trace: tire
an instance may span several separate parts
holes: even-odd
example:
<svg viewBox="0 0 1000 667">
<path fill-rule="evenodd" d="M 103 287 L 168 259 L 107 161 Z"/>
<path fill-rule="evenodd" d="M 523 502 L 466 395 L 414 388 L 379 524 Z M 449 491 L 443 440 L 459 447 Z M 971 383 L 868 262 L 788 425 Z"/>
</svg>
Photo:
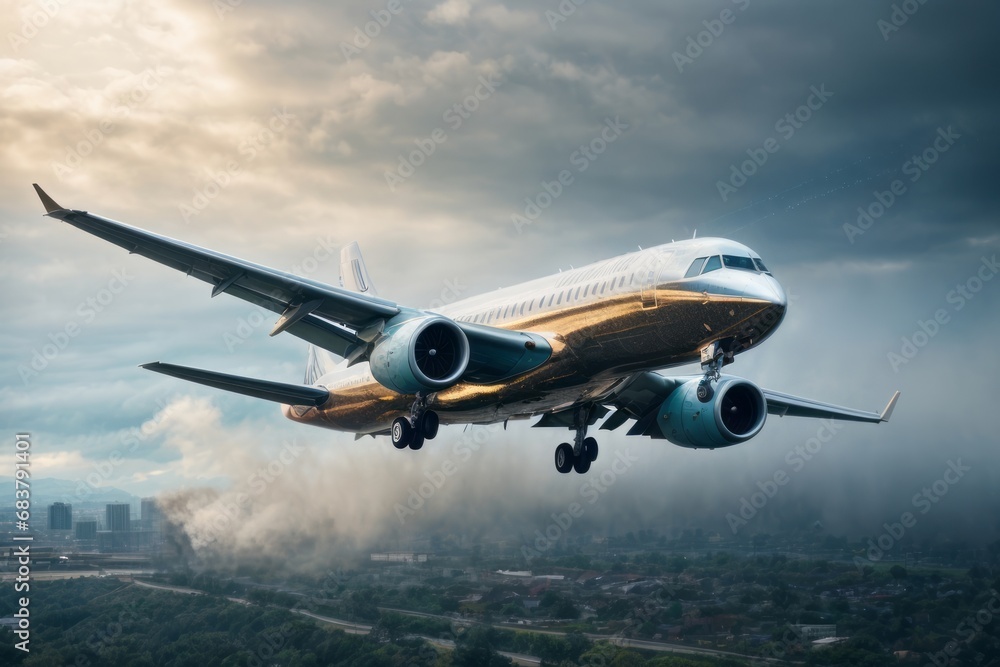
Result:
<svg viewBox="0 0 1000 667">
<path fill-rule="evenodd" d="M 409 448 L 412 450 L 417 450 L 421 449 L 424 443 L 425 437 L 423 434 L 418 431 L 415 431 L 409 443 Z"/>
<path fill-rule="evenodd" d="M 596 439 L 592 437 L 586 437 L 583 442 L 583 452 L 585 457 L 589 459 L 590 463 L 597 460 L 599 448 Z"/>
<path fill-rule="evenodd" d="M 438 433 L 439 425 L 439 418 L 436 412 L 428 410 L 424 412 L 420 420 L 420 429 L 423 434 L 425 439 L 430 440 L 434 439 Z"/>
<path fill-rule="evenodd" d="M 390 434 L 393 445 L 398 449 L 405 449 L 412 441 L 414 432 L 409 420 L 405 417 L 398 417 L 393 421 Z"/>
<path fill-rule="evenodd" d="M 555 449 L 555 464 L 558 472 L 564 474 L 569 473 L 573 468 L 574 461 L 573 448 L 569 443 L 562 443 Z"/>
<path fill-rule="evenodd" d="M 714 390 L 709 382 L 703 380 L 697 385 L 696 394 L 700 402 L 705 403 L 709 402 L 715 394 Z"/>
<path fill-rule="evenodd" d="M 584 474 L 588 472 L 591 466 L 591 459 L 587 456 L 587 452 L 585 450 L 580 457 L 574 460 L 573 468 L 577 474 Z"/>
</svg>

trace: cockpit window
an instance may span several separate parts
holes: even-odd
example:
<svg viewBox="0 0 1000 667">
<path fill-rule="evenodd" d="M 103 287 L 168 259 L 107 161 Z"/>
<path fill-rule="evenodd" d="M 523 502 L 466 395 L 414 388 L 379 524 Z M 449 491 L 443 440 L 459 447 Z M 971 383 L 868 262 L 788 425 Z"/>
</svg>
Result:
<svg viewBox="0 0 1000 667">
<path fill-rule="evenodd" d="M 769 275 L 772 273 L 766 268 L 761 259 L 757 258 L 752 258 L 758 270 Z"/>
<path fill-rule="evenodd" d="M 700 274 L 705 261 L 708 258 L 704 257 L 699 257 L 694 260 L 683 278 L 688 278 L 696 276 Z"/>
<path fill-rule="evenodd" d="M 708 258 L 703 269 L 702 273 L 707 273 L 711 271 L 717 270 L 722 268 L 722 263 L 718 255 L 715 255 Z"/>
<path fill-rule="evenodd" d="M 723 255 L 723 259 L 724 263 L 727 268 L 752 271 L 756 272 L 757 268 L 754 263 L 753 259 L 749 257 L 728 255 Z"/>
</svg>

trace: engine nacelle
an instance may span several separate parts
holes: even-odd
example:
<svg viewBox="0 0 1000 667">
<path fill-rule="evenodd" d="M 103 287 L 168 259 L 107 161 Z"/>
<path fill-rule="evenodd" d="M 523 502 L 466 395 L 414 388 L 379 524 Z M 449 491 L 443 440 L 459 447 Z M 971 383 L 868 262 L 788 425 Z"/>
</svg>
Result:
<svg viewBox="0 0 1000 667">
<path fill-rule="evenodd" d="M 375 346 L 370 356 L 370 368 L 375 379 L 384 386 L 403 394 L 441 390 L 456 384 L 465 372 L 470 359 L 470 350 L 467 336 L 453 320 L 438 316 L 432 316 L 405 321 L 385 331 L 382 338 Z"/>
<path fill-rule="evenodd" d="M 657 420 L 662 434 L 674 444 L 692 448 L 708 448 L 725 447 L 744 442 L 758 434 L 765 422 L 767 411 L 766 400 L 761 389 L 751 382 L 741 378 L 724 376 L 716 383 L 714 395 L 706 402 L 701 402 L 696 395 L 700 379 L 693 379 L 674 390 L 661 406 Z"/>
</svg>

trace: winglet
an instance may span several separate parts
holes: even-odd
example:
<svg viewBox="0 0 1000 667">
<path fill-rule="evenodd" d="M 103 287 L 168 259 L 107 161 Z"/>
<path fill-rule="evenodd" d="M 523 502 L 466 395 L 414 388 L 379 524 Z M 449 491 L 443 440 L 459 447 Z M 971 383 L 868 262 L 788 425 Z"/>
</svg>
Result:
<svg viewBox="0 0 1000 667">
<path fill-rule="evenodd" d="M 881 414 L 880 419 L 881 422 L 888 422 L 894 409 L 900 395 L 900 391 L 897 390 L 894 394 L 885 408 Z"/>
<path fill-rule="evenodd" d="M 55 211 L 66 210 L 57 203 L 37 184 L 32 184 L 41 201 L 45 207 L 47 213 L 51 213 Z"/>
</svg>

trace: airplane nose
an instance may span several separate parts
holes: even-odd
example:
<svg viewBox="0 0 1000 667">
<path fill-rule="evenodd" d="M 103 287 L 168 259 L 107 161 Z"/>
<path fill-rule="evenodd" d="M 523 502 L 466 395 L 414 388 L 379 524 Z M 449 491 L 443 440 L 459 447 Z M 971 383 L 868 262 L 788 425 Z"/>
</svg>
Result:
<svg viewBox="0 0 1000 667">
<path fill-rule="evenodd" d="M 787 307 L 787 297 L 782 287 L 772 276 L 764 274 L 757 274 L 753 278 L 747 285 L 744 291 L 743 297 L 767 302 L 779 307 L 783 312 Z"/>
</svg>

